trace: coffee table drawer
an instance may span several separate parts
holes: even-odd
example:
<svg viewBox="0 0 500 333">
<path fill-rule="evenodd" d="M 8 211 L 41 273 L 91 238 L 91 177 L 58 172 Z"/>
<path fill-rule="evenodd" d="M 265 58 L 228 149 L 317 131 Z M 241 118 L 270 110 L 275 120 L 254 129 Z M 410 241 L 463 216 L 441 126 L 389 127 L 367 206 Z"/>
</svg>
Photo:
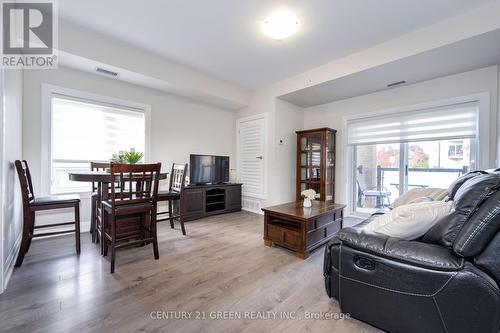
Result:
<svg viewBox="0 0 500 333">
<path fill-rule="evenodd" d="M 274 242 L 279 245 L 282 245 L 289 248 L 295 249 L 299 249 L 301 246 L 301 234 L 300 230 L 294 230 L 294 228 L 285 226 L 275 222 L 278 222 L 273 220 L 274 224 L 268 224 L 267 229 L 267 235 L 268 239 Z"/>
<path fill-rule="evenodd" d="M 296 231 L 290 230 L 286 230 L 285 228 L 284 233 L 284 237 L 283 244 L 287 246 L 295 249 L 299 249 L 301 246 L 301 233 Z"/>
<path fill-rule="evenodd" d="M 270 240 L 278 242 L 281 242 L 283 237 L 283 232 L 282 228 L 279 227 L 274 225 L 268 225 L 267 229 L 268 235 L 267 235 Z"/>
</svg>

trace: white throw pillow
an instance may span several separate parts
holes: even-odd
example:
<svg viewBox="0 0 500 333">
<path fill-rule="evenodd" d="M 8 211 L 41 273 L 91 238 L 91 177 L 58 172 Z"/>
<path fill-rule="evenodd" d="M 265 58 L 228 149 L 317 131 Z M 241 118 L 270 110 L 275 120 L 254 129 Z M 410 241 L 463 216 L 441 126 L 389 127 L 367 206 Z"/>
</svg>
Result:
<svg viewBox="0 0 500 333">
<path fill-rule="evenodd" d="M 407 240 L 412 240 L 422 236 L 442 217 L 449 213 L 453 202 L 431 201 L 433 202 L 421 202 L 400 206 L 378 217 L 362 228 L 365 230 L 377 232 Z"/>
<path fill-rule="evenodd" d="M 428 197 L 432 199 L 431 201 L 440 201 L 444 199 L 447 194 L 447 189 L 433 188 L 414 188 L 405 193 L 394 200 L 391 206 L 394 208 L 407 204 L 414 203 L 413 201 L 418 198 L 424 197 Z"/>
<path fill-rule="evenodd" d="M 425 202 L 430 202 L 434 201 L 433 198 L 424 196 L 425 197 L 420 197 L 413 199 L 409 202 L 406 204 L 411 204 Z"/>
</svg>

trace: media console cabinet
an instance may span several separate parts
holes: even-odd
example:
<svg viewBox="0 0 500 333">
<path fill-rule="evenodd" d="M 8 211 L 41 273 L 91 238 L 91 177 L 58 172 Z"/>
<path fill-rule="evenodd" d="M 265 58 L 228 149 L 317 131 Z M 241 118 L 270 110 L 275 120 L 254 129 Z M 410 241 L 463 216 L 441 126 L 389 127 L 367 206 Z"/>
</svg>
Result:
<svg viewBox="0 0 500 333">
<path fill-rule="evenodd" d="M 239 211 L 241 210 L 241 183 L 229 183 L 227 184 L 201 185 L 190 185 L 184 188 L 183 209 L 183 213 L 184 221 L 190 221 L 213 215 Z"/>
</svg>

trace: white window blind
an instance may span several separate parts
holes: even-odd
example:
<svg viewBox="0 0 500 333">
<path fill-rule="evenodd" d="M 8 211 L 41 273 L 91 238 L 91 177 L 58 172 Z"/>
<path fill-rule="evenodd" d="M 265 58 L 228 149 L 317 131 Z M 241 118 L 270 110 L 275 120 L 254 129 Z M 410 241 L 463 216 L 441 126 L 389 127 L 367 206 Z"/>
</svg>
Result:
<svg viewBox="0 0 500 333">
<path fill-rule="evenodd" d="M 347 126 L 347 141 L 349 145 L 372 144 L 437 140 L 465 138 L 473 138 L 477 137 L 479 102 L 470 102 L 434 108 L 417 110 L 397 113 L 348 121 Z"/>
<path fill-rule="evenodd" d="M 88 170 L 90 161 L 108 161 L 112 156 L 120 151 L 133 149 L 145 153 L 145 115 L 143 111 L 120 106 L 108 105 L 86 101 L 64 96 L 53 96 L 51 103 L 51 152 L 52 158 L 51 163 L 52 167 L 51 174 L 51 193 L 89 191 L 89 184 L 68 181 L 68 172 L 78 170 Z"/>
</svg>

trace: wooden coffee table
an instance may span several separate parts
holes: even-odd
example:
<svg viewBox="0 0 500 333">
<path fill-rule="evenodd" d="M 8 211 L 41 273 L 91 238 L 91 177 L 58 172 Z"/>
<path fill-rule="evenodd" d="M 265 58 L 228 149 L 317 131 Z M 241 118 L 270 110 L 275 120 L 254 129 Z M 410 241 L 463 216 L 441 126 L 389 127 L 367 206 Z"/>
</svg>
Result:
<svg viewBox="0 0 500 333">
<path fill-rule="evenodd" d="M 294 251 L 299 258 L 303 259 L 307 258 L 310 252 L 324 244 L 332 238 L 334 234 L 342 228 L 343 218 L 343 209 L 347 206 L 329 201 L 312 201 L 312 207 L 308 208 L 302 207 L 302 201 L 297 201 L 270 207 L 263 208 L 264 214 L 264 244 L 269 247 L 273 244 L 281 246 Z"/>
</svg>

